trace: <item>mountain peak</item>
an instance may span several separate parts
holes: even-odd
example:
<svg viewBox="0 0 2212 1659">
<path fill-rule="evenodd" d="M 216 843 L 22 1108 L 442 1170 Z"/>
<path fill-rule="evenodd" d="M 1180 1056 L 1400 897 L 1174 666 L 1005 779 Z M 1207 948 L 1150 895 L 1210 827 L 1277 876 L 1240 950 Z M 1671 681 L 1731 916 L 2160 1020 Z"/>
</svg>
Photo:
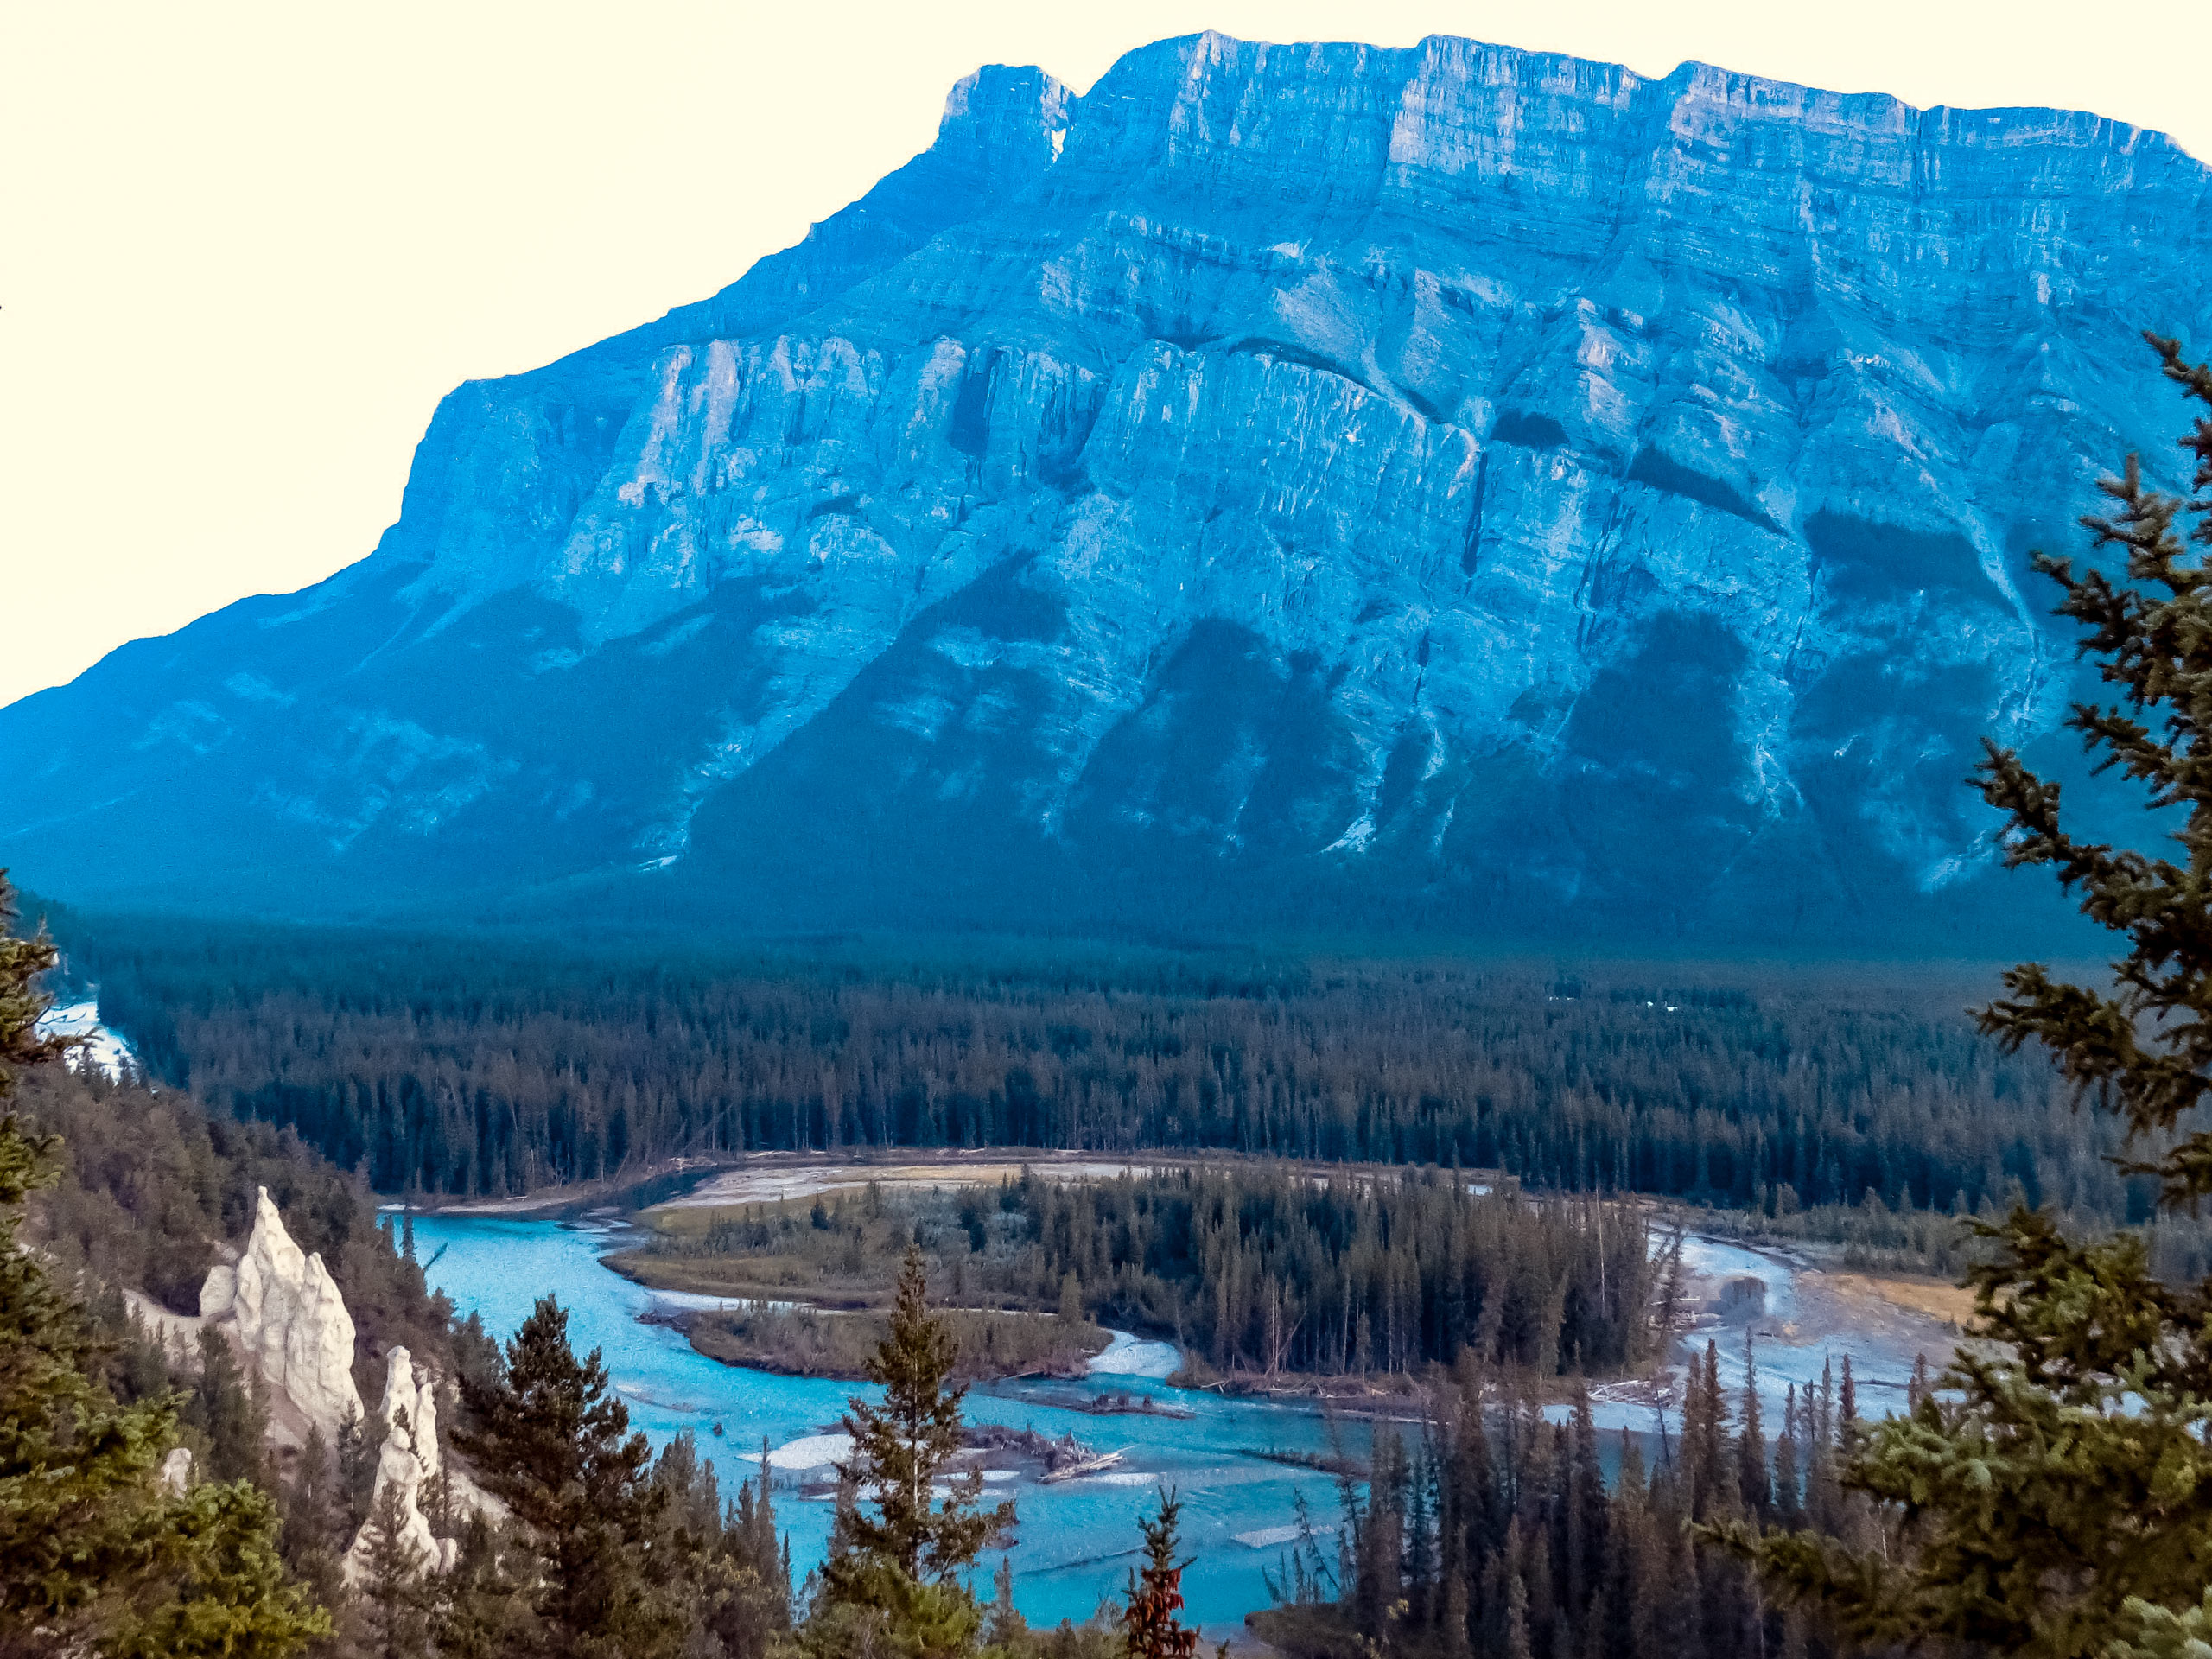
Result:
<svg viewBox="0 0 2212 1659">
<path fill-rule="evenodd" d="M 935 144 L 715 296 L 528 375 L 461 388 L 438 410 L 380 555 L 301 600 L 253 601 L 112 657 L 68 689 L 0 713 L 0 761 L 27 785 L 0 817 L 0 861 L 57 896 L 313 912 L 569 904 L 575 891 L 678 925 L 1404 925 L 1469 936 L 1819 943 L 1976 938 L 1993 914 L 1981 810 L 1957 784 L 1982 734 L 2057 754 L 2067 660 L 2033 594 L 2025 549 L 2063 544 L 2098 476 L 2133 448 L 2170 470 L 2175 410 L 2133 330 L 2207 333 L 2212 176 L 2172 146 L 2067 111 L 1929 111 L 1689 64 L 1654 82 L 1618 67 L 1439 36 L 1411 48 L 1255 44 L 1207 34 L 1132 52 L 1079 99 L 1035 67 L 985 67 L 954 88 Z"/>
<path fill-rule="evenodd" d="M 948 95 L 935 148 L 948 154 L 963 150 L 972 152 L 972 159 L 988 166 L 1047 166 L 1058 152 L 1058 137 L 1066 129 L 1071 93 L 1060 82 L 1038 67 L 985 65 L 957 81 Z"/>
</svg>

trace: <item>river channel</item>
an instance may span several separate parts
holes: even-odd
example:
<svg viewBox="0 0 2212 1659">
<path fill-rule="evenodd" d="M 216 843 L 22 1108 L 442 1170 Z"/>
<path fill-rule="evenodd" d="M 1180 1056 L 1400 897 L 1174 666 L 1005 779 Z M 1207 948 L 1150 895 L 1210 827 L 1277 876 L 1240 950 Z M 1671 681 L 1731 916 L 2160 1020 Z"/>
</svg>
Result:
<svg viewBox="0 0 2212 1659">
<path fill-rule="evenodd" d="M 1033 1625 L 1087 1618 L 1104 1597 L 1117 1596 L 1138 1556 L 1137 1516 L 1154 1507 L 1158 1488 L 1172 1485 L 1184 1500 L 1184 1551 L 1195 1558 L 1183 1581 L 1192 1618 L 1210 1627 L 1228 1627 L 1270 1601 L 1262 1572 L 1278 1567 L 1281 1545 L 1238 1540 L 1292 1525 L 1295 1495 L 1303 1491 L 1318 1529 L 1337 1524 L 1338 1503 L 1331 1478 L 1243 1454 L 1258 1450 L 1327 1452 L 1331 1427 L 1315 1409 L 1178 1390 L 1142 1375 L 1096 1375 L 1090 1384 L 1005 1383 L 970 1392 L 968 1417 L 1076 1437 L 1097 1450 L 1122 1452 L 1122 1465 L 1103 1474 L 1044 1485 L 1012 1458 L 992 1460 L 1014 1474 L 991 1481 L 985 1499 L 1014 1498 L 1019 1522 L 1012 1558 L 1017 1605 Z M 687 1427 L 715 1462 L 727 1496 L 754 1470 L 762 1437 L 803 1465 L 778 1470 L 778 1522 L 789 1531 L 796 1574 L 820 1560 L 833 1505 L 798 1491 L 830 1471 L 819 1465 L 808 1471 L 809 1440 L 834 1432 L 847 1396 L 863 1384 L 788 1377 L 724 1365 L 694 1351 L 678 1331 L 639 1320 L 661 1298 L 601 1266 L 600 1255 L 620 1241 L 617 1232 L 541 1220 L 449 1216 L 417 1217 L 416 1236 L 431 1284 L 503 1338 L 521 1323 L 537 1298 L 550 1291 L 570 1313 L 570 1338 L 580 1353 L 598 1347 L 636 1425 L 658 1446 Z M 1147 1394 L 1192 1417 L 1088 1414 L 1046 1403 L 1073 1389 Z M 1367 1426 L 1347 1421 L 1340 1427 L 1344 1452 L 1364 1461 L 1370 1448 Z M 1126 1343 L 1116 1347 L 1141 1365 L 1150 1355 Z M 1333 1536 L 1321 1541 L 1333 1560 Z"/>
<path fill-rule="evenodd" d="M 1122 1586 L 1138 1551 L 1137 1517 L 1169 1486 L 1184 1500 L 1184 1549 L 1195 1558 L 1183 1582 L 1192 1618 L 1219 1632 L 1270 1600 L 1262 1573 L 1276 1569 L 1302 1493 L 1332 1562 L 1339 1504 L 1332 1478 L 1249 1454 L 1266 1451 L 1370 1457 L 1372 1431 L 1363 1418 L 1331 1422 L 1313 1408 L 1173 1389 L 1159 1380 L 1174 1363 L 1171 1347 L 1118 1338 L 1089 1384 L 1007 1382 L 970 1392 L 969 1419 L 1075 1436 L 1094 1450 L 1122 1453 L 1119 1467 L 1060 1483 L 1039 1484 L 1034 1466 L 1009 1457 L 988 1459 L 987 1501 L 1011 1497 L 1018 1506 L 1018 1540 L 1012 1550 L 1017 1605 L 1033 1625 L 1085 1618 Z M 696 1305 L 702 1299 L 652 1292 L 606 1268 L 600 1257 L 627 1237 L 626 1230 L 542 1220 L 448 1215 L 417 1217 L 415 1233 L 432 1284 L 504 1338 L 549 1290 L 570 1311 L 570 1337 L 580 1352 L 598 1348 L 636 1423 L 658 1446 L 688 1427 L 715 1463 L 727 1494 L 754 1470 L 765 1435 L 777 1478 L 779 1514 L 800 1574 L 822 1558 L 832 1505 L 800 1490 L 824 1485 L 838 1447 L 824 1444 L 856 1385 L 731 1368 L 695 1352 L 677 1330 L 639 1320 L 654 1308 Z M 1719 1306 L 1729 1281 L 1758 1287 L 1746 1317 L 1700 1313 L 1676 1361 L 1715 1344 L 1723 1388 L 1738 1398 L 1753 1352 L 1770 1423 L 1777 1425 L 1789 1389 L 1806 1389 L 1851 1357 L 1865 1410 L 1875 1415 L 1899 1407 L 1916 1356 L 1942 1366 L 1957 1333 L 1939 1314 L 1885 1297 L 1866 1275 L 1818 1270 L 1786 1255 L 1694 1236 L 1682 1249 L 1693 1308 Z M 1646 1441 L 1646 1458 L 1666 1455 L 1649 1392 L 1600 1390 L 1596 1411 L 1609 1478 L 1624 1428 Z M 1109 1390 L 1146 1395 L 1192 1416 L 1090 1414 L 1053 1404 L 1052 1397 Z M 1661 1399 L 1678 1398 L 1678 1372 L 1662 1378 Z"/>
</svg>

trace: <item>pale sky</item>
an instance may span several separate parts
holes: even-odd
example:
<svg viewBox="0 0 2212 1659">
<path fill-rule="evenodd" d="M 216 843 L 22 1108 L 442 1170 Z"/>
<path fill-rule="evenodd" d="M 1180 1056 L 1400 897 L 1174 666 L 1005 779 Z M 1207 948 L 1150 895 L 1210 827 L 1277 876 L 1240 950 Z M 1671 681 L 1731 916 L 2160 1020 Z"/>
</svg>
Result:
<svg viewBox="0 0 2212 1659">
<path fill-rule="evenodd" d="M 365 555 L 397 512 L 410 454 L 438 398 L 461 380 L 521 371 L 716 290 L 929 143 L 950 84 L 982 62 L 1037 63 L 1080 91 L 1131 47 L 1211 27 L 1250 39 L 1410 41 L 1440 32 L 1625 63 L 1657 77 L 1688 58 L 1836 90 L 1889 92 L 1916 105 L 2075 106 L 2170 132 L 2199 157 L 2212 157 L 2212 5 L 2188 3 L 1798 0 L 1116 0 L 1104 5 L 971 0 L 893 3 L 379 0 L 376 5 L 0 0 L 0 703 L 71 677 L 125 639 L 168 632 L 241 595 L 301 588 Z"/>
</svg>

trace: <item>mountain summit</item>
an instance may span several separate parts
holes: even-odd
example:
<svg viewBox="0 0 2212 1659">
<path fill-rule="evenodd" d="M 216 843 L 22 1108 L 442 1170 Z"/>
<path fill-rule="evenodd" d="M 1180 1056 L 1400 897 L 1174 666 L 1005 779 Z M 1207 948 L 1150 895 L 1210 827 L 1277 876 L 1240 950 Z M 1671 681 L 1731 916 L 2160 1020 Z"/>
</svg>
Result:
<svg viewBox="0 0 2212 1659">
<path fill-rule="evenodd" d="M 1035 68 L 986 67 L 955 87 L 934 146 L 717 296 L 526 375 L 461 387 L 435 411 L 395 524 L 371 556 L 300 594 L 245 601 L 0 712 L 0 864 L 56 898 L 304 916 L 597 905 L 697 927 L 1410 925 L 1463 937 L 1797 943 L 1975 938 L 1992 913 L 1985 820 L 1961 784 L 1981 734 L 2047 748 L 2075 671 L 2024 563 L 2031 543 L 2072 551 L 2097 478 L 2132 448 L 2171 476 L 2180 413 L 2135 331 L 2212 336 L 2212 173 L 2162 137 L 2082 113 L 1913 109 L 1689 64 L 1656 81 L 1616 67 L 1441 37 L 1407 48 L 1256 45 L 1206 34 L 1132 52 L 1080 99 Z"/>
</svg>

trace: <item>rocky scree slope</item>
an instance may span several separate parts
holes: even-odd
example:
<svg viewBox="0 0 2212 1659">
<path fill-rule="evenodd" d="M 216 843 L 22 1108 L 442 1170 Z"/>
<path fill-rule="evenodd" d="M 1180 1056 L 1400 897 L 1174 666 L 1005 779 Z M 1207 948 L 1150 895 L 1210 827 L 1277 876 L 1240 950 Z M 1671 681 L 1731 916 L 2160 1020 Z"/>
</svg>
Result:
<svg viewBox="0 0 2212 1659">
<path fill-rule="evenodd" d="M 718 296 L 530 374 L 461 387 L 435 412 L 396 523 L 372 556 L 302 594 L 244 601 L 0 713 L 0 862 L 56 897 L 318 915 L 454 905 L 499 914 L 589 899 L 681 925 L 1409 925 L 1465 936 L 1788 942 L 1986 940 L 2004 913 L 1963 775 L 1984 731 L 2045 753 L 2078 671 L 2024 566 L 2031 543 L 2072 550 L 2097 477 L 2132 448 L 2171 481 L 2181 410 L 2134 336 L 2141 326 L 2212 337 L 2212 174 L 2162 137 L 2082 113 L 1914 109 L 1690 65 L 1654 81 L 1620 67 L 1440 37 L 1407 49 L 1249 44 L 1211 34 L 1135 51 L 1079 99 L 1035 69 L 985 68 L 954 89 L 936 145 Z"/>
</svg>

